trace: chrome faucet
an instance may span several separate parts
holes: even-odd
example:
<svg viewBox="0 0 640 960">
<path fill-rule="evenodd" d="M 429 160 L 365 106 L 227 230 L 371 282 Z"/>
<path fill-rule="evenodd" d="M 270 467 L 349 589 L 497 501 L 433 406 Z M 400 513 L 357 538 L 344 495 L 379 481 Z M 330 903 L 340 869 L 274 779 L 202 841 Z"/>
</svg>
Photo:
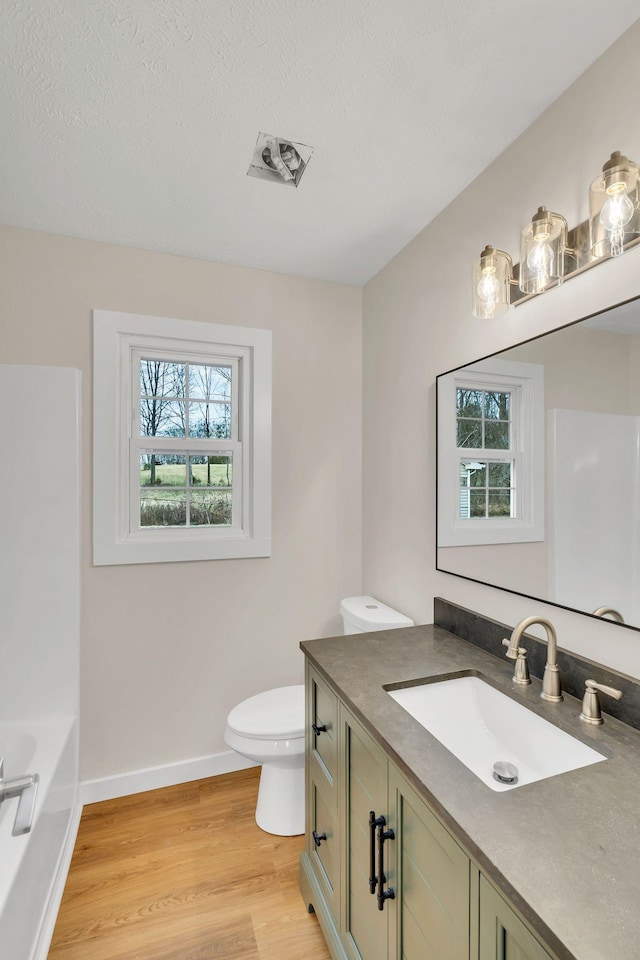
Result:
<svg viewBox="0 0 640 960">
<path fill-rule="evenodd" d="M 555 629 L 550 621 L 543 617 L 531 616 L 521 621 L 514 629 L 509 640 L 503 640 L 503 645 L 508 645 L 506 656 L 521 663 L 527 653 L 520 645 L 521 638 L 526 629 L 535 624 L 539 624 L 544 627 L 547 635 L 547 658 L 543 676 L 541 698 L 551 702 L 559 702 L 563 700 L 560 681 L 559 670 L 557 663 L 557 637 Z M 516 673 L 513 680 L 520 683 L 527 681 L 518 678 L 518 664 L 516 664 Z"/>
<path fill-rule="evenodd" d="M 20 797 L 12 833 L 13 837 L 27 833 L 31 830 L 39 781 L 39 774 L 32 774 L 4 779 L 4 760 L 0 757 L 0 803 L 14 797 Z"/>
<path fill-rule="evenodd" d="M 606 606 L 603 606 L 593 611 L 593 615 L 604 618 L 605 617 L 610 616 L 612 620 L 624 624 L 624 617 L 614 608 Z"/>
</svg>

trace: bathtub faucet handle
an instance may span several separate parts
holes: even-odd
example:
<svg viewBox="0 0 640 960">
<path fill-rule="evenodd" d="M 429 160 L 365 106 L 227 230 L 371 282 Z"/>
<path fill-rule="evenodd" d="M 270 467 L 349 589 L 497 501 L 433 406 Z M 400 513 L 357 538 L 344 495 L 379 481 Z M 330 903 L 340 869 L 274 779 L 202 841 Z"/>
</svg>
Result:
<svg viewBox="0 0 640 960">
<path fill-rule="evenodd" d="M 0 803 L 14 797 L 19 797 L 18 807 L 12 832 L 13 837 L 28 833 L 31 829 L 32 825 L 39 781 L 39 774 L 32 774 L 4 779 L 4 762 L 0 758 Z"/>
</svg>

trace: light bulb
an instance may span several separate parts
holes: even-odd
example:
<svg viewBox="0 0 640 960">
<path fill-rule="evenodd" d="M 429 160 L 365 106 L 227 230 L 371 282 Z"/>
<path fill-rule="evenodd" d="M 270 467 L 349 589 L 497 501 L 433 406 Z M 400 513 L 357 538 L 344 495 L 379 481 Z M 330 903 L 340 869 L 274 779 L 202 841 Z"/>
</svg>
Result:
<svg viewBox="0 0 640 960">
<path fill-rule="evenodd" d="M 610 249 L 611 256 L 617 256 L 623 253 L 625 228 L 632 218 L 634 213 L 634 206 L 626 194 L 626 187 L 624 183 L 617 183 L 607 187 L 608 198 L 603 205 L 599 216 L 600 222 L 609 235 Z"/>
<path fill-rule="evenodd" d="M 493 318 L 500 292 L 500 283 L 496 275 L 496 268 L 492 266 L 483 268 L 481 278 L 477 285 L 476 289 L 478 297 L 485 305 L 485 311 L 487 319 Z"/>
<path fill-rule="evenodd" d="M 527 265 L 532 272 L 537 285 L 538 292 L 544 290 L 552 274 L 554 255 L 551 245 L 547 242 L 549 234 L 544 233 L 534 236 L 534 244 L 531 248 L 527 256 Z"/>
</svg>

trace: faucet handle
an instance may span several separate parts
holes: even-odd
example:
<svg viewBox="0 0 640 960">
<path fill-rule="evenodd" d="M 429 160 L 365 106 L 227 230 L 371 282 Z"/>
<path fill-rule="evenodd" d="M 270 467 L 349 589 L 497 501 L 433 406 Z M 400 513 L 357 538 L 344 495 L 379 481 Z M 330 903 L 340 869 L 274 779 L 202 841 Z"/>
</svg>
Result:
<svg viewBox="0 0 640 960">
<path fill-rule="evenodd" d="M 619 701 L 622 696 L 622 691 L 596 682 L 588 678 L 585 682 L 585 691 L 582 704 L 582 709 L 579 718 L 588 723 L 599 725 L 603 723 L 598 693 L 599 692 L 603 693 Z"/>
<path fill-rule="evenodd" d="M 19 836 L 30 832 L 33 822 L 40 778 L 38 774 L 28 775 L 25 779 L 30 782 L 21 790 L 19 797 L 18 807 L 12 832 L 12 836 Z"/>
<path fill-rule="evenodd" d="M 522 647 L 517 647 L 517 653 L 513 655 L 508 651 L 506 656 L 514 659 L 517 657 L 514 669 L 513 682 L 522 685 L 527 685 L 531 683 L 528 666 L 526 649 Z M 510 646 L 510 640 L 506 638 L 502 640 L 502 646 Z"/>
<path fill-rule="evenodd" d="M 512 645 L 512 640 L 508 638 L 502 638 L 502 645 L 509 648 L 506 653 L 506 657 L 510 659 L 516 659 L 519 654 L 519 650 L 523 648 L 517 648 Z"/>
<path fill-rule="evenodd" d="M 31 829 L 40 779 L 38 773 L 4 779 L 3 774 L 3 761 L 0 759 L 0 804 L 8 799 L 19 797 L 18 805 L 12 835 L 16 836 L 28 833 Z"/>
</svg>

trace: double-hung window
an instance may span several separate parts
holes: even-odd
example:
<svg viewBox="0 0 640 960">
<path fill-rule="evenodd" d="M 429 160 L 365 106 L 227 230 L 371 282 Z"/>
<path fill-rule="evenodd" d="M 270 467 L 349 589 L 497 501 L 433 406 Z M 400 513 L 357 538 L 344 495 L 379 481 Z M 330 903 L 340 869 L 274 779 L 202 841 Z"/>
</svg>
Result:
<svg viewBox="0 0 640 960">
<path fill-rule="evenodd" d="M 490 360 L 441 376 L 438 380 L 438 546 L 446 546 L 542 540 L 544 531 L 544 449 L 543 370 L 539 365 Z"/>
<path fill-rule="evenodd" d="M 140 400 L 133 405 L 130 447 L 130 515 L 132 529 L 172 528 L 181 531 L 200 527 L 239 529 L 242 512 L 242 483 L 233 484 L 234 471 L 242 478 L 242 443 L 240 439 L 238 404 L 240 365 L 238 358 L 208 356 L 205 364 L 199 356 L 172 352 L 133 350 L 131 356 L 132 396 L 138 393 Z"/>
<path fill-rule="evenodd" d="M 94 563 L 99 564 L 268 556 L 270 552 L 270 332 L 261 330 L 94 311 Z"/>
</svg>

